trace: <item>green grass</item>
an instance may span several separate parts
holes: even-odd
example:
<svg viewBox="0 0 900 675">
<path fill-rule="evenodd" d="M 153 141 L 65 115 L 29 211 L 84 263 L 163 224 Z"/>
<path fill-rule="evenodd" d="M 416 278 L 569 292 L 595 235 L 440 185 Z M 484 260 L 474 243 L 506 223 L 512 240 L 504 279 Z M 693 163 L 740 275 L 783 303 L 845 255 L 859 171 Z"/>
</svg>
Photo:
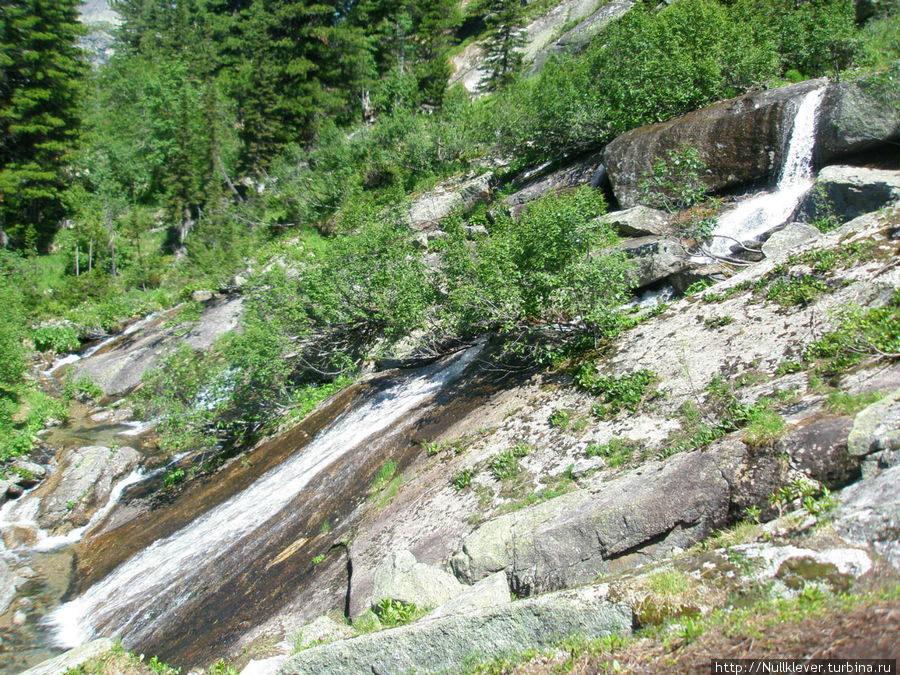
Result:
<svg viewBox="0 0 900 675">
<path fill-rule="evenodd" d="M 589 444 L 585 449 L 585 455 L 589 458 L 601 456 L 605 459 L 608 466 L 614 468 L 630 462 L 634 454 L 635 444 L 631 441 L 627 439 L 613 438 L 609 442 L 604 444 L 596 443 Z"/>
<path fill-rule="evenodd" d="M 831 412 L 847 415 L 853 415 L 884 397 L 884 392 L 872 392 L 856 394 L 840 391 L 829 392 L 825 408 Z"/>
</svg>

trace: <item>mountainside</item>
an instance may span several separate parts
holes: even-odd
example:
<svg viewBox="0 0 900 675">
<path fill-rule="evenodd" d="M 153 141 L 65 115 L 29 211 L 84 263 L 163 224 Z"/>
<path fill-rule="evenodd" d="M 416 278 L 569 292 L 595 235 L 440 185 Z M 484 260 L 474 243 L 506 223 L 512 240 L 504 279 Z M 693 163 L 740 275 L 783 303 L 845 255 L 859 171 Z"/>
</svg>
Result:
<svg viewBox="0 0 900 675">
<path fill-rule="evenodd" d="M 33 0 L 16 0 L 4 15 L 0 183 L 0 671 L 31 673 L 501 673 L 695 670 L 712 658 L 895 658 L 900 400 L 900 14 L 896 2 L 751 0 L 662 3 L 581 0 L 307 3 L 297 0 L 62 2 L 46 13 Z M 84 64 L 76 41 L 88 40 L 93 67 Z"/>
</svg>

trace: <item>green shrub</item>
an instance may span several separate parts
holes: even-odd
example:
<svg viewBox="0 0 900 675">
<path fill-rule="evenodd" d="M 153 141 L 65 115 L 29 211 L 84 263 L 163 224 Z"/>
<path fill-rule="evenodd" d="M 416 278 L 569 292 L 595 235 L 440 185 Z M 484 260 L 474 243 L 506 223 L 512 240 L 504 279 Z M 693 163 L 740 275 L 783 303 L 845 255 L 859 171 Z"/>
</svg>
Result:
<svg viewBox="0 0 900 675">
<path fill-rule="evenodd" d="M 604 444 L 594 443 L 588 445 L 585 450 L 585 454 L 588 458 L 600 456 L 607 460 L 607 466 L 614 468 L 622 465 L 631 461 L 634 451 L 634 445 L 631 441 L 618 438 L 613 438 L 609 442 Z"/>
<path fill-rule="evenodd" d="M 382 598 L 375 607 L 374 612 L 382 626 L 391 627 L 407 624 L 417 619 L 424 614 L 424 611 L 419 609 L 414 603 L 406 603 L 386 598 Z"/>
<path fill-rule="evenodd" d="M 519 443 L 514 446 L 493 456 L 489 461 L 487 466 L 491 474 L 496 480 L 501 481 L 513 478 L 519 474 L 520 470 L 518 459 L 527 455 L 530 451 L 530 446 L 524 443 Z"/>
<path fill-rule="evenodd" d="M 32 337 L 35 347 L 38 351 L 50 351 L 57 354 L 61 354 L 77 350 L 81 344 L 77 330 L 74 326 L 62 324 L 43 326 L 32 330 Z"/>
<path fill-rule="evenodd" d="M 641 369 L 621 377 L 604 377 L 599 375 L 596 366 L 592 364 L 583 364 L 576 373 L 575 380 L 578 385 L 601 398 L 603 403 L 594 405 L 594 414 L 605 418 L 614 416 L 624 409 L 632 413 L 636 412 L 646 398 L 657 379 L 656 375 L 652 371 Z"/>
<path fill-rule="evenodd" d="M 457 471 L 452 475 L 450 480 L 451 484 L 457 491 L 461 491 L 470 485 L 475 473 L 475 469 L 471 468 L 468 468 Z"/>
</svg>

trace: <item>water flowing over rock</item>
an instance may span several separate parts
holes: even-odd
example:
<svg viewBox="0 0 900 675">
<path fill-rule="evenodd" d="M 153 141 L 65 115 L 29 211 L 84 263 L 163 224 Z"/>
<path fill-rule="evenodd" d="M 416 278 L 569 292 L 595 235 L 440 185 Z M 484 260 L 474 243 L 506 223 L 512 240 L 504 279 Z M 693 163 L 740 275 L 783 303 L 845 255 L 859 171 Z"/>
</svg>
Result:
<svg viewBox="0 0 900 675">
<path fill-rule="evenodd" d="M 127 647 L 138 644 L 155 653 L 175 654 L 203 648 L 203 640 L 215 640 L 216 630 L 229 630 L 221 615 L 222 602 L 236 603 L 229 593 L 237 593 L 248 605 L 232 608 L 236 616 L 254 614 L 259 622 L 262 603 L 279 603 L 279 596 L 272 591 L 309 572 L 311 556 L 303 548 L 312 535 L 300 529 L 309 524 L 301 517 L 310 496 L 303 491 L 313 482 L 320 494 L 340 494 L 335 485 L 330 492 L 323 492 L 321 483 L 338 479 L 328 471 L 352 451 L 366 451 L 378 436 L 387 437 L 417 420 L 414 412 L 440 392 L 443 386 L 459 377 L 479 351 L 477 347 L 425 369 L 401 383 L 390 386 L 340 416 L 298 452 L 251 484 L 172 534 L 147 546 L 76 598 L 55 610 L 50 618 L 57 629 L 57 641 L 66 646 L 78 645 L 98 634 L 120 636 Z"/>
<path fill-rule="evenodd" d="M 113 448 L 98 446 L 88 446 L 71 450 L 66 456 L 63 468 L 37 494 L 41 499 L 38 521 L 43 528 L 57 529 L 65 523 L 70 527 L 86 525 L 93 511 L 107 502 L 115 483 L 135 469 L 140 456 L 132 447 Z"/>
<path fill-rule="evenodd" d="M 521 600 L 466 614 L 454 614 L 308 649 L 293 656 L 277 671 L 282 675 L 357 675 L 370 672 L 382 675 L 404 675 L 411 672 L 443 672 L 509 652 L 518 652 L 525 648 L 545 648 L 574 634 L 590 637 L 599 637 L 613 633 L 627 635 L 631 633 L 632 613 L 627 607 L 606 601 L 606 588 L 601 586 L 577 589 Z"/>
<path fill-rule="evenodd" d="M 814 80 L 754 93 L 723 102 L 656 124 L 641 127 L 623 134 L 610 143 L 604 151 L 604 159 L 616 197 L 623 209 L 638 204 L 638 185 L 643 175 L 652 171 L 654 161 L 685 145 L 696 148 L 708 169 L 701 179 L 709 191 L 719 191 L 768 180 L 784 163 L 787 151 L 787 136 L 800 103 L 806 95 L 822 86 L 823 81 Z"/>
<path fill-rule="evenodd" d="M 771 193 L 763 193 L 743 201 L 736 207 L 720 216 L 717 221 L 708 250 L 714 256 L 727 257 L 735 246 L 758 238 L 783 224 L 795 210 L 800 201 L 812 185 L 813 170 L 812 165 L 818 113 L 825 89 L 814 89 L 802 97 L 790 130 L 787 150 L 776 187 Z"/>
</svg>

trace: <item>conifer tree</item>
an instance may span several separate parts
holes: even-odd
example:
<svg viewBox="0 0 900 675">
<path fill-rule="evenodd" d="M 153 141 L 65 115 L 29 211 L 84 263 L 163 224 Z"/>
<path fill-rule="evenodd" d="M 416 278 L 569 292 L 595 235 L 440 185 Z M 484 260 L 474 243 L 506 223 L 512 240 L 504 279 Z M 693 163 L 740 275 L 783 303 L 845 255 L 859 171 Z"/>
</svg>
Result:
<svg viewBox="0 0 900 675">
<path fill-rule="evenodd" d="M 521 68 L 522 56 L 520 49 L 525 40 L 523 25 L 524 21 L 521 0 L 495 0 L 489 5 L 490 13 L 485 20 L 491 33 L 488 45 L 488 55 L 486 61 L 489 75 L 483 86 L 489 89 L 497 89 L 511 82 Z"/>
<path fill-rule="evenodd" d="M 78 129 L 78 98 L 81 82 L 87 68 L 81 51 L 76 43 L 83 30 L 78 20 L 78 0 L 5 0 L 0 7 L 0 153 L 0 232 L 6 233 L 0 237 L 21 248 L 40 249 L 47 246 L 63 213 L 62 200 L 67 154 L 73 147 Z"/>
</svg>

